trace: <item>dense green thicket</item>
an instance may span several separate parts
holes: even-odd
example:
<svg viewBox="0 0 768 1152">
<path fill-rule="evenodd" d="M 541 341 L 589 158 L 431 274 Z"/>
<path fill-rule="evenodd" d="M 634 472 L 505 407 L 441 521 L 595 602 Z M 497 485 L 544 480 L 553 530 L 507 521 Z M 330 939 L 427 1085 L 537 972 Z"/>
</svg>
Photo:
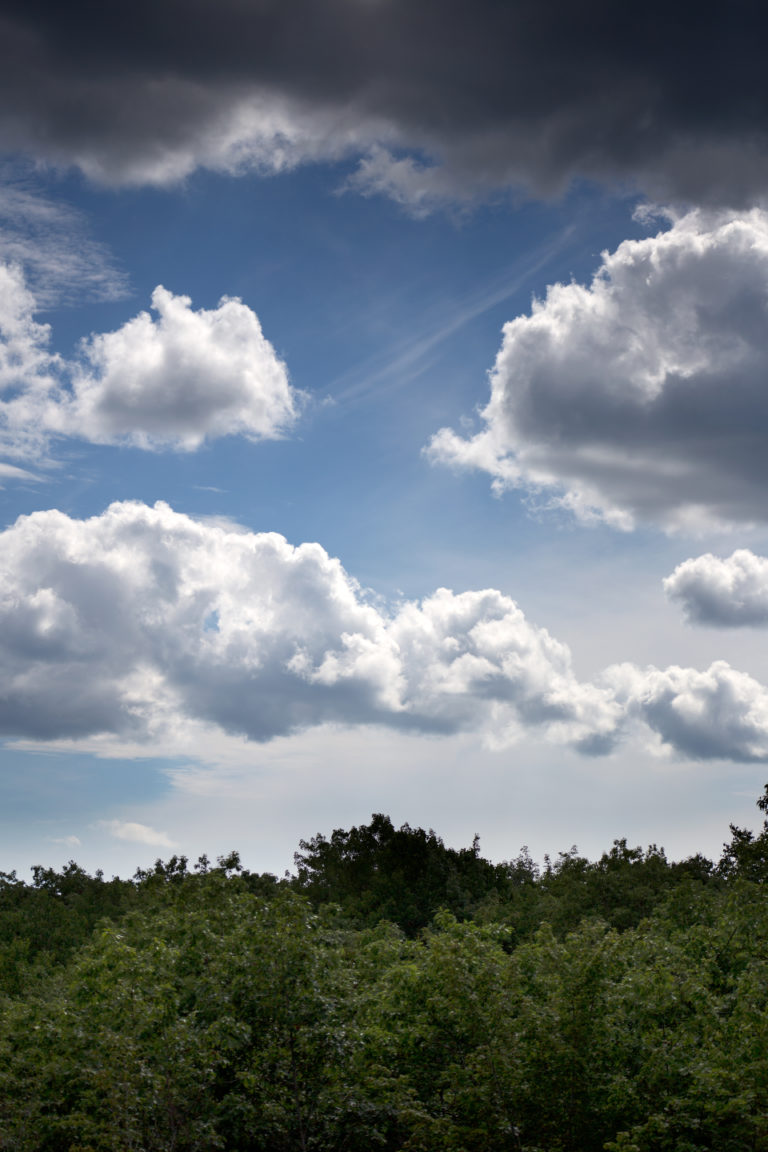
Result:
<svg viewBox="0 0 768 1152">
<path fill-rule="evenodd" d="M 31 884 L 0 875 L 0 1149 L 22 1152 L 201 1152 L 207 1150 L 433 1152 L 759 1152 L 768 1147 L 768 824 L 756 835 L 736 827 L 717 866 L 699 857 L 673 864 L 658 849 L 631 849 L 621 839 L 596 863 L 571 851 L 537 869 L 525 852 L 510 864 L 492 865 L 478 849 L 448 850 L 434 833 L 394 825 L 378 814 L 369 825 L 302 842 L 293 879 L 247 873 L 234 853 L 213 867 L 203 857 L 193 869 L 177 857 L 127 881 L 88 876 L 73 863 L 57 873 L 35 868 Z"/>
</svg>

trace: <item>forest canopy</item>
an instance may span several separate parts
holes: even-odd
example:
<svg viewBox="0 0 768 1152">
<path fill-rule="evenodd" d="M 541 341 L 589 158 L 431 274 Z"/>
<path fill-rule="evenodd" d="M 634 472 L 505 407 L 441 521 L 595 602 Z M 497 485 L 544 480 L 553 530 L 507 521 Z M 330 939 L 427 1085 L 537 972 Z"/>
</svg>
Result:
<svg viewBox="0 0 768 1152">
<path fill-rule="evenodd" d="M 293 874 L 281 878 L 247 871 L 235 852 L 215 863 L 175 856 L 127 879 L 90 875 L 72 861 L 60 870 L 33 868 L 31 882 L 0 872 L 0 1150 L 70 1152 L 236 1150 L 348 1152 L 411 1150 L 458 1152 L 753 1152 L 768 1145 L 768 819 L 758 833 L 733 826 L 720 860 L 669 861 L 662 849 L 630 847 L 620 838 L 595 862 L 571 850 L 537 867 L 526 851 L 499 865 L 482 858 L 479 841 L 455 851 L 436 834 L 374 814 L 369 824 L 301 841 Z M 768 785 L 758 807 L 768 814 Z"/>
</svg>

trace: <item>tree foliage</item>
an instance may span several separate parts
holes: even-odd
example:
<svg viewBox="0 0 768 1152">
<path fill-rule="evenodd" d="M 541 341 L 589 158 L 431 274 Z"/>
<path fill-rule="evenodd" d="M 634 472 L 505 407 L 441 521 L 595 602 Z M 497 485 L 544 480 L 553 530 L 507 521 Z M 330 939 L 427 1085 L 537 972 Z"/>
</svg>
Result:
<svg viewBox="0 0 768 1152">
<path fill-rule="evenodd" d="M 700 857 L 671 864 L 659 848 L 631 848 L 621 839 L 595 863 L 571 851 L 537 869 L 526 852 L 499 866 L 482 859 L 477 841 L 468 849 L 450 850 L 435 834 L 374 815 L 370 824 L 301 843 L 292 881 L 246 872 L 235 853 L 212 864 L 173 857 L 125 881 L 88 875 L 71 862 L 60 872 L 35 868 L 30 885 L 11 873 L 0 878 L 0 1149 L 9 1152 L 201 1152 L 220 1148 L 244 1152 L 655 1152 L 754 1152 L 768 1145 L 768 904 L 760 861 L 768 835 L 734 828 L 717 867 Z"/>
</svg>

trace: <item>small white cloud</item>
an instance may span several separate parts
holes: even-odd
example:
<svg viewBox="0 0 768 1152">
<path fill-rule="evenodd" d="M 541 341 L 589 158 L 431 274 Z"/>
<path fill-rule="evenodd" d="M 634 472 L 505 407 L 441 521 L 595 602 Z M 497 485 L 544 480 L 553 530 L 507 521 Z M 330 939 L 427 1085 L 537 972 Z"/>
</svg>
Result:
<svg viewBox="0 0 768 1152">
<path fill-rule="evenodd" d="M 673 220 L 671 228 L 655 236 L 622 243 L 614 253 L 605 253 L 591 285 L 556 284 L 523 315 L 505 325 L 502 345 L 491 376 L 491 399 L 482 413 L 485 428 L 468 439 L 445 427 L 432 440 L 427 451 L 434 462 L 489 472 L 496 490 L 521 487 L 586 519 L 597 517 L 626 529 L 638 520 L 658 523 L 669 528 L 766 520 L 765 486 L 768 481 L 766 379 L 768 372 L 768 211 L 757 209 L 742 213 L 708 214 L 697 210 Z"/>
<path fill-rule="evenodd" d="M 709 553 L 683 561 L 663 583 L 667 596 L 680 604 L 687 619 L 692 623 L 718 627 L 768 627 L 768 558 L 758 556 L 746 549 L 736 550 L 729 558 L 721 558 Z"/>
<path fill-rule="evenodd" d="M 638 720 L 653 731 L 667 750 L 695 760 L 721 759 L 747 762 L 768 760 L 768 690 L 751 677 L 732 668 L 725 661 L 717 661 L 704 671 L 673 666 L 664 670 L 651 667 L 644 669 L 628 664 L 618 665 L 606 670 L 601 680 L 613 689 L 616 699 L 624 708 L 627 720 Z"/>
<path fill-rule="evenodd" d="M 439 165 L 421 163 L 409 155 L 396 157 L 387 148 L 376 145 L 360 161 L 355 171 L 347 180 L 342 190 L 352 190 L 367 196 L 379 195 L 391 199 L 417 220 L 423 218 L 438 209 L 461 204 L 462 200 L 470 200 L 477 189 L 473 188 L 464 195 L 455 178 Z"/>
<path fill-rule="evenodd" d="M 280 437 L 297 417 L 297 395 L 290 386 L 285 365 L 278 359 L 271 344 L 264 337 L 256 314 L 237 298 L 223 298 L 215 310 L 192 310 L 190 299 L 157 286 L 151 299 L 158 320 L 143 312 L 115 332 L 91 337 L 83 346 L 84 365 L 75 370 L 72 401 L 60 401 L 46 412 L 47 427 L 97 443 L 127 442 L 143 448 L 164 447 L 195 449 L 206 440 L 228 435 L 242 435 L 255 440 Z"/>
<path fill-rule="evenodd" d="M 102 821 L 100 826 L 104 828 L 114 837 L 126 841 L 164 848 L 174 848 L 175 844 L 167 834 L 142 823 L 122 821 L 116 819 L 108 821 Z"/>
<path fill-rule="evenodd" d="M 237 298 L 223 298 L 216 309 L 193 311 L 190 299 L 157 287 L 152 298 L 157 320 L 144 311 L 114 332 L 92 336 L 82 344 L 80 361 L 68 363 L 49 352 L 49 328 L 33 319 L 38 304 L 26 285 L 20 267 L 0 265 L 0 448 L 15 458 L 45 457 L 51 438 L 67 436 L 95 443 L 127 444 L 146 449 L 194 450 L 207 440 L 236 434 L 253 440 L 274 439 L 284 435 L 297 418 L 303 396 L 291 387 L 286 367 L 263 334 L 257 315 Z M 5 465 L 0 475 L 14 476 L 13 466 Z M 27 472 L 17 478 L 31 478 Z"/>
<path fill-rule="evenodd" d="M 82 846 L 81 840 L 75 835 L 68 835 L 70 836 L 51 838 L 50 842 L 67 847 L 77 848 Z"/>
</svg>

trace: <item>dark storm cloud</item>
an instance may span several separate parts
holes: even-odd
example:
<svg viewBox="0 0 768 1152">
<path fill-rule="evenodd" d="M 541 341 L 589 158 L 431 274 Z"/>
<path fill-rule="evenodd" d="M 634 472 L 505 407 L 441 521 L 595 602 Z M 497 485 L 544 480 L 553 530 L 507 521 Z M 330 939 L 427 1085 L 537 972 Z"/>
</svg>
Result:
<svg viewBox="0 0 768 1152">
<path fill-rule="evenodd" d="M 308 158 L 364 152 L 375 144 L 421 150 L 429 165 L 438 161 L 449 177 L 442 188 L 462 194 L 510 182 L 554 191 L 574 175 L 638 181 L 655 195 L 736 202 L 762 191 L 768 177 L 767 88 L 764 77 L 762 5 L 742 2 L 724 8 L 653 3 L 637 6 L 610 2 L 459 0 L 160 0 L 94 5 L 10 0 L 3 5 L 0 80 L 0 144 L 58 161 L 79 163 L 87 172 L 108 180 L 169 180 L 196 167 L 284 166 Z M 388 190 L 379 162 L 374 189 Z M 418 166 L 410 182 L 418 199 Z"/>
</svg>

